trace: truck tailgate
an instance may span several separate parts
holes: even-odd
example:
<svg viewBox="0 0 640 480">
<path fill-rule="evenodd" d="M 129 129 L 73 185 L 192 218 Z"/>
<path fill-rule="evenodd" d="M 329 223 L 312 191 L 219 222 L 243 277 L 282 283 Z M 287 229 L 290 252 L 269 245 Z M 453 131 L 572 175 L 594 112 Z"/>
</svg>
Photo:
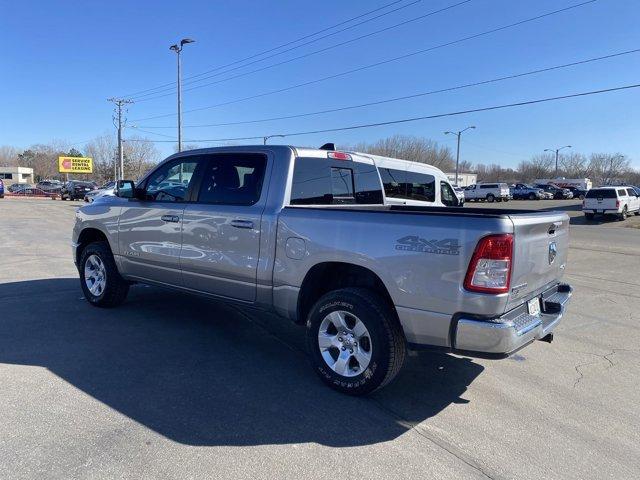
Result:
<svg viewBox="0 0 640 480">
<path fill-rule="evenodd" d="M 536 213 L 510 216 L 514 226 L 514 261 L 512 269 L 511 288 L 507 310 L 521 304 L 561 278 L 564 272 L 568 253 L 569 216 L 561 212 L 552 212 L 547 214 Z"/>
</svg>

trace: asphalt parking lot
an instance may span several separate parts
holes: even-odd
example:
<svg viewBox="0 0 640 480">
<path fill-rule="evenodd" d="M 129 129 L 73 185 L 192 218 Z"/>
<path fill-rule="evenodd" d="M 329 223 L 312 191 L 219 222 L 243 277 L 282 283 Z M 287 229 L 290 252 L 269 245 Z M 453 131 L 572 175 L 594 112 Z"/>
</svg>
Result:
<svg viewBox="0 0 640 480">
<path fill-rule="evenodd" d="M 537 342 L 509 359 L 496 361 L 422 352 L 412 353 L 395 383 L 367 398 L 348 398 L 324 387 L 306 363 L 302 330 L 277 318 L 155 288 L 134 286 L 126 303 L 116 310 L 92 309 L 83 298 L 68 246 L 77 203 L 46 200 L 6 199 L 0 203 L 0 478 L 248 478 L 457 478 L 583 479 L 636 478 L 640 475 L 640 279 L 640 231 L 631 227 L 640 224 L 640 216 L 623 222 L 599 220 L 585 225 L 577 201 L 513 202 L 480 206 L 568 210 L 572 216 L 569 262 L 566 278 L 575 288 L 573 300 L 552 344 Z"/>
</svg>

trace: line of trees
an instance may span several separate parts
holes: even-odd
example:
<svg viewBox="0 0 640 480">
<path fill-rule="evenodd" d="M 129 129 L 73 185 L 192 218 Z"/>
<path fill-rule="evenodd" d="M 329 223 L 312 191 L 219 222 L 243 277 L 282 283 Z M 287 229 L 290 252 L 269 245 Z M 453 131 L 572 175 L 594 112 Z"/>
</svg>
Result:
<svg viewBox="0 0 640 480">
<path fill-rule="evenodd" d="M 593 153 L 588 156 L 580 153 L 560 154 L 558 164 L 558 176 L 569 178 L 590 178 L 595 185 L 617 183 L 640 185 L 640 172 L 631 168 L 630 161 L 627 157 L 619 153 Z M 443 146 L 432 140 L 413 136 L 396 135 L 371 143 L 359 143 L 352 147 L 343 147 L 350 150 L 431 164 L 446 172 L 453 172 L 455 168 L 455 156 L 449 147 Z M 460 161 L 459 171 L 477 173 L 479 181 L 516 183 L 517 182 L 530 182 L 536 179 L 555 177 L 555 154 L 541 154 L 520 162 L 517 168 L 504 167 L 498 164 L 488 164 L 480 163 L 473 165 L 467 161 Z"/>
<path fill-rule="evenodd" d="M 102 183 L 113 179 L 118 158 L 117 144 L 114 136 L 105 134 L 94 138 L 84 146 L 83 151 L 73 148 L 69 149 L 64 143 L 54 141 L 47 144 L 36 144 L 24 150 L 19 149 L 12 146 L 0 146 L 0 166 L 17 166 L 33 168 L 35 180 L 40 181 L 46 179 L 65 179 L 65 174 L 58 173 L 58 156 L 93 157 L 94 171 L 91 175 L 69 175 L 69 178 L 83 180 L 88 178 L 97 182 Z M 133 137 L 123 144 L 123 151 L 125 178 L 138 179 L 160 160 L 160 154 L 153 143 L 130 140 L 144 140 L 141 138 Z"/>
</svg>

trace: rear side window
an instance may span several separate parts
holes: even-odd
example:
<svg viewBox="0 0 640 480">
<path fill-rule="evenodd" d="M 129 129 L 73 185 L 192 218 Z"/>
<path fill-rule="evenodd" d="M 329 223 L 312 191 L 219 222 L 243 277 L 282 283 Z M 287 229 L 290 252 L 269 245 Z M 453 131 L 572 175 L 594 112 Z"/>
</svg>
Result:
<svg viewBox="0 0 640 480">
<path fill-rule="evenodd" d="M 290 203 L 294 205 L 364 204 L 383 204 L 383 196 L 377 169 L 372 165 L 359 162 L 312 158 L 297 158 L 295 162 Z"/>
<path fill-rule="evenodd" d="M 385 193 L 388 198 L 406 198 L 406 171 L 387 168 L 379 168 L 379 170 Z"/>
<path fill-rule="evenodd" d="M 267 158 L 261 154 L 221 154 L 210 156 L 208 165 L 204 174 L 198 198 L 200 203 L 235 205 L 253 205 L 259 200 L 263 183 Z"/>
<path fill-rule="evenodd" d="M 435 202 L 435 177 L 431 175 L 415 172 L 384 168 L 379 168 L 380 174 L 384 186 L 385 194 L 388 198 L 394 198 L 407 199 L 430 202 Z"/>
<path fill-rule="evenodd" d="M 619 189 L 618 192 L 619 196 L 624 196 L 626 195 L 626 191 L 623 189 Z"/>
<path fill-rule="evenodd" d="M 587 192 L 586 197 L 587 198 L 617 198 L 615 189 L 592 189 Z"/>
</svg>

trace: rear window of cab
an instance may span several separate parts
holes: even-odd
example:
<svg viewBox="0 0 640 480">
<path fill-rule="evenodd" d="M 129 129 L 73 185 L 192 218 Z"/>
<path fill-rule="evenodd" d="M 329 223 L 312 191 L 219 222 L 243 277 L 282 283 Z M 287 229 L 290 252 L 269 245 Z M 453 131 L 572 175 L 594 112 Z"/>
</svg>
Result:
<svg viewBox="0 0 640 480">
<path fill-rule="evenodd" d="M 585 197 L 588 198 L 617 198 L 616 191 L 617 190 L 609 188 L 611 189 L 592 189 L 588 191 Z"/>
</svg>

